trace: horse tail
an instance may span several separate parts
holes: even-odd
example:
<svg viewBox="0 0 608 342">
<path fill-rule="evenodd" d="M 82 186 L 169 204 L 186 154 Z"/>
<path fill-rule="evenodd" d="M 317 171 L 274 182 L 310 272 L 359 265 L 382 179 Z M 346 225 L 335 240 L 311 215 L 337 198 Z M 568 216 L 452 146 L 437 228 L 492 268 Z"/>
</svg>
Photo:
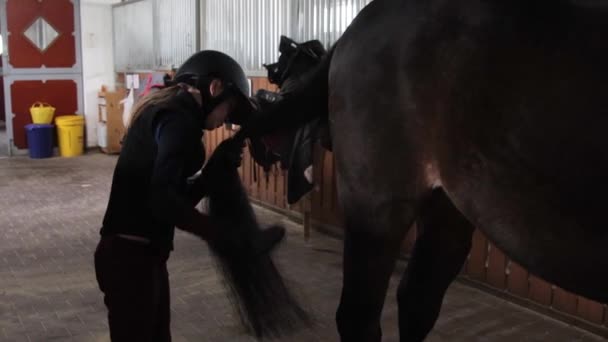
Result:
<svg viewBox="0 0 608 342">
<path fill-rule="evenodd" d="M 334 49 L 332 48 L 322 59 L 320 63 L 314 68 L 303 76 L 300 82 L 287 93 L 283 94 L 283 99 L 270 106 L 263 111 L 258 113 L 244 125 L 236 134 L 234 138 L 243 140 L 249 137 L 259 137 L 280 129 L 286 129 L 299 127 L 317 118 L 328 118 L 329 72 Z"/>
</svg>

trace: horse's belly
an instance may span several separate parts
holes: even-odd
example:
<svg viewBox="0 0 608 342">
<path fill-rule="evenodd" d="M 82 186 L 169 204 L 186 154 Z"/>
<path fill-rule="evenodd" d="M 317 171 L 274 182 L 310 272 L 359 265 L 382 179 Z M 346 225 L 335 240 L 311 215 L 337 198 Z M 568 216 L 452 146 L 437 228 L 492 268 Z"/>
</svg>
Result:
<svg viewBox="0 0 608 342">
<path fill-rule="evenodd" d="M 533 273 L 564 288 L 601 301 L 608 301 L 608 227 L 605 214 L 608 210 L 607 201 L 603 200 L 604 193 L 595 192 L 593 188 L 587 189 L 589 206 L 584 207 L 565 196 L 559 185 L 543 179 L 538 179 L 536 175 L 518 166 L 509 167 L 498 162 L 479 157 L 462 163 L 461 167 L 443 170 L 441 178 L 444 188 L 455 204 L 471 222 L 512 259 L 526 267 Z"/>
</svg>

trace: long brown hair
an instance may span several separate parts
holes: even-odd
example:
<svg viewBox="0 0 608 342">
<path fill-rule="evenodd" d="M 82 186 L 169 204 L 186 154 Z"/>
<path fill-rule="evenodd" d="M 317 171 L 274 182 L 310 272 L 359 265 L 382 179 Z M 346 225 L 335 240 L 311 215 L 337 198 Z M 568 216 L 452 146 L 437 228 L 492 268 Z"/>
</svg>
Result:
<svg viewBox="0 0 608 342">
<path fill-rule="evenodd" d="M 127 129 L 129 129 L 135 121 L 147 107 L 166 103 L 177 94 L 181 87 L 177 85 L 172 86 L 152 91 L 135 103 L 131 111 L 131 117 Z"/>
</svg>

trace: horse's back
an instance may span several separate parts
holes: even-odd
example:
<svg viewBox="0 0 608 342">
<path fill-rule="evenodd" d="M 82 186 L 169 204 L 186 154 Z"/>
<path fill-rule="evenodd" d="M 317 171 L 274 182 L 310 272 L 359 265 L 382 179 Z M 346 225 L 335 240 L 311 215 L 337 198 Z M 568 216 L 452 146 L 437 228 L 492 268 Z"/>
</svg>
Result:
<svg viewBox="0 0 608 342">
<path fill-rule="evenodd" d="M 534 16 L 512 12 L 513 18 L 499 20 L 497 16 L 483 26 L 483 32 L 475 31 L 472 41 L 448 44 L 453 51 L 466 51 L 465 62 L 453 68 L 455 72 L 443 112 L 437 116 L 437 128 L 445 139 L 436 146 L 442 182 L 450 196 L 470 220 L 511 257 L 546 279 L 573 291 L 601 300 L 608 300 L 603 290 L 608 284 L 608 276 L 604 271 L 608 265 L 608 223 L 606 217 L 608 202 L 604 200 L 608 185 L 603 179 L 608 172 L 608 152 L 605 147 L 608 112 L 604 99 L 608 93 L 608 67 L 604 61 L 608 58 L 608 47 L 602 42 L 608 31 L 608 11 L 576 6 L 562 1 L 560 10 L 547 5 L 546 12 L 539 12 Z"/>
<path fill-rule="evenodd" d="M 471 30 L 472 42 L 455 42 L 446 44 L 451 51 L 468 51 L 466 61 L 455 67 L 443 69 L 452 71 L 446 96 L 442 113 L 436 113 L 435 127 L 445 139 L 435 149 L 446 171 L 471 176 L 483 169 L 501 183 L 508 183 L 510 179 L 527 184 L 524 191 L 530 196 L 548 196 L 555 207 L 568 208 L 575 215 L 581 216 L 582 229 L 606 231 L 593 222 L 585 222 L 591 217 L 601 217 L 608 209 L 608 202 L 601 201 L 602 194 L 608 191 L 608 184 L 602 181 L 608 171 L 608 151 L 605 147 L 608 124 L 608 107 L 605 100 L 608 89 L 608 47 L 603 42 L 608 32 L 608 13 L 605 9 L 593 11 L 586 7 L 565 6 L 561 11 L 551 11 L 550 7 L 538 17 L 507 20 L 494 19 L 483 26 L 483 32 Z"/>
<path fill-rule="evenodd" d="M 608 13 L 603 3 L 587 1 L 424 1 L 375 0 L 353 23 L 337 45 L 330 73 L 330 114 L 334 125 L 344 129 L 333 131 L 339 166 L 344 173 L 366 170 L 370 177 L 387 174 L 372 186 L 387 184 L 386 191 L 403 191 L 441 183 L 458 208 L 512 258 L 549 280 L 593 298 L 607 300 L 602 289 L 608 286 L 608 276 L 597 270 L 608 267 L 608 252 L 601 252 L 608 242 L 606 221 L 608 184 L 602 180 L 608 172 L 608 152 L 605 147 L 608 127 L 608 64 L 608 48 L 603 38 L 608 35 Z M 420 168 L 430 162 L 437 165 L 436 181 L 423 184 L 409 184 L 426 180 L 415 173 L 400 180 L 410 185 L 394 186 L 399 180 L 397 169 Z M 356 165 L 357 153 L 373 164 L 371 169 Z M 405 156 L 391 159 L 373 156 L 383 152 Z"/>
<path fill-rule="evenodd" d="M 396 145 L 417 156 L 424 163 L 437 161 L 445 173 L 463 172 L 462 167 L 484 167 L 478 159 L 506 173 L 535 184 L 543 184 L 560 203 L 588 216 L 601 215 L 608 210 L 608 201 L 598 200 L 608 189 L 608 183 L 602 180 L 608 173 L 608 151 L 605 138 L 608 131 L 608 50 L 605 40 L 608 33 L 608 2 L 588 1 L 498 1 L 418 1 L 374 0 L 357 18 L 338 43 L 332 63 L 330 76 L 334 121 L 356 133 L 345 133 L 345 139 L 366 135 L 384 150 Z"/>
</svg>

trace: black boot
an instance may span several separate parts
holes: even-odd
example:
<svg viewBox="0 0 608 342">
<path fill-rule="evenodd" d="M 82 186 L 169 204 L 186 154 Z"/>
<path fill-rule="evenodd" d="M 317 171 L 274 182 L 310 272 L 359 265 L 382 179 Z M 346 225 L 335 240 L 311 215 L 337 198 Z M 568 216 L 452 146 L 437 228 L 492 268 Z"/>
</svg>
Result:
<svg viewBox="0 0 608 342">
<path fill-rule="evenodd" d="M 253 238 L 251 242 L 254 256 L 260 255 L 269 253 L 282 241 L 285 235 L 285 228 L 280 226 L 272 226 L 270 227 L 259 231 Z"/>
</svg>

